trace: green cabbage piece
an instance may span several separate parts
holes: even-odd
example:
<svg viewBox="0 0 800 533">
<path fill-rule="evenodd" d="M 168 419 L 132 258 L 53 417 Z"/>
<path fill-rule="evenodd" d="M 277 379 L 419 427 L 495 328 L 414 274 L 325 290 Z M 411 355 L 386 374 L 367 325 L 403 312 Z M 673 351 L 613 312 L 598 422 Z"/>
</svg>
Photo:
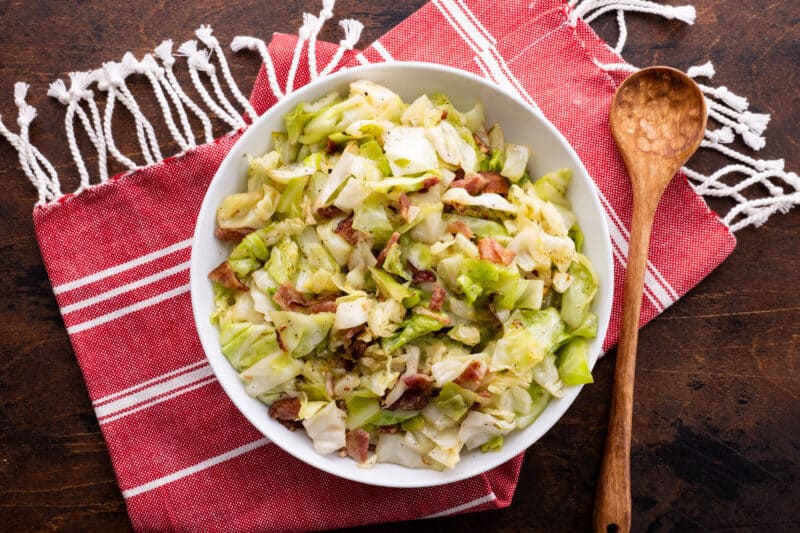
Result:
<svg viewBox="0 0 800 533">
<path fill-rule="evenodd" d="M 589 345 L 587 340 L 581 337 L 577 337 L 560 349 L 556 363 L 559 375 L 564 385 L 569 386 L 591 383 L 593 383 L 593 379 L 589 367 Z"/>
<path fill-rule="evenodd" d="M 334 321 L 335 313 L 321 313 L 307 314 L 289 311 L 271 311 L 270 316 L 280 337 L 284 348 L 295 357 L 302 357 L 309 354 L 326 339 Z"/>
<path fill-rule="evenodd" d="M 222 352 L 236 370 L 241 371 L 251 366 L 263 358 L 279 349 L 274 328 L 264 324 L 256 324 L 249 322 L 237 322 L 226 320 L 220 323 L 220 340 Z"/>
<path fill-rule="evenodd" d="M 568 235 L 573 241 L 575 245 L 576 252 L 581 253 L 582 251 L 584 240 L 584 234 L 576 222 L 569 230 Z"/>
<path fill-rule="evenodd" d="M 546 174 L 535 181 L 533 186 L 536 193 L 542 200 L 549 201 L 555 204 L 562 205 L 569 205 L 566 197 L 567 189 L 572 177 L 572 171 L 568 168 L 564 168 L 553 172 Z"/>
<path fill-rule="evenodd" d="M 359 145 L 359 154 L 363 157 L 374 161 L 381 173 L 385 176 L 391 175 L 391 170 L 387 158 L 379 144 L 374 140 L 370 140 Z"/>
<path fill-rule="evenodd" d="M 403 244 L 403 254 L 407 257 L 407 261 L 419 270 L 424 270 L 432 268 L 432 258 L 429 246 L 413 240 L 409 245 Z"/>
<path fill-rule="evenodd" d="M 281 194 L 280 198 L 277 205 L 276 212 L 286 217 L 295 218 L 301 218 L 303 214 L 302 202 L 303 203 L 305 188 L 309 181 L 309 176 L 302 176 L 296 178 L 290 179 L 288 183 Z"/>
<path fill-rule="evenodd" d="M 477 393 L 461 387 L 451 382 L 447 382 L 441 389 L 439 394 L 434 400 L 434 404 L 448 417 L 457 422 L 464 416 L 478 397 Z"/>
<path fill-rule="evenodd" d="M 300 147 L 299 143 L 291 143 L 286 132 L 272 132 L 273 150 L 279 153 L 281 161 L 285 165 L 296 162 L 298 157 L 298 154 Z"/>
<path fill-rule="evenodd" d="M 386 352 L 391 353 L 404 346 L 415 339 L 434 332 L 438 331 L 443 328 L 445 324 L 441 320 L 422 314 L 415 313 L 402 329 L 402 330 L 391 337 L 384 338 L 383 347 Z"/>
<path fill-rule="evenodd" d="M 406 280 L 411 280 L 411 273 L 404 267 L 404 263 L 402 259 L 401 248 L 399 244 L 395 243 L 390 248 L 386 255 L 382 268 L 389 273 L 396 275 Z"/>
<path fill-rule="evenodd" d="M 508 236 L 508 232 L 502 224 L 494 221 L 469 216 L 453 214 L 446 214 L 443 218 L 446 223 L 457 221 L 464 222 L 477 237 L 504 237 Z"/>
<path fill-rule="evenodd" d="M 268 355 L 240 373 L 240 377 L 244 382 L 247 393 L 252 396 L 259 396 L 270 392 L 292 380 L 302 372 L 303 362 L 294 358 L 289 354 L 279 350 Z"/>
<path fill-rule="evenodd" d="M 523 310 L 515 310 L 503 326 L 503 336 L 497 340 L 490 367 L 491 371 L 509 370 L 518 375 L 524 375 L 545 358 L 557 345 L 565 331 L 565 325 L 555 308 L 547 308 L 539 311 Z"/>
<path fill-rule="evenodd" d="M 353 392 L 349 398 L 345 400 L 347 415 L 347 429 L 352 430 L 365 426 L 378 416 L 381 411 L 379 400 L 371 391 L 360 389 Z"/>
<path fill-rule="evenodd" d="M 525 172 L 528 162 L 530 154 L 529 150 L 526 146 L 508 143 L 505 147 L 505 159 L 500 174 L 507 178 L 513 182 L 518 182 L 522 177 Z"/>
<path fill-rule="evenodd" d="M 260 191 L 232 194 L 225 197 L 217 210 L 217 221 L 220 228 L 248 228 L 257 229 L 262 227 L 269 222 L 276 209 L 279 192 L 268 185 L 264 184 Z"/>
<path fill-rule="evenodd" d="M 389 274 L 381 270 L 374 267 L 369 267 L 372 278 L 380 291 L 385 297 L 401 302 L 406 299 L 415 297 L 415 293 L 411 288 L 398 282 Z"/>
<path fill-rule="evenodd" d="M 411 419 L 417 416 L 420 412 L 415 410 L 411 411 L 395 410 L 381 409 L 376 417 L 370 420 L 370 424 L 374 426 L 388 426 L 398 424 Z"/>
<path fill-rule="evenodd" d="M 504 443 L 504 439 L 503 435 L 496 435 L 490 439 L 480 447 L 481 451 L 485 453 L 490 452 L 499 451 L 502 447 Z"/>
<path fill-rule="evenodd" d="M 419 431 L 423 429 L 425 425 L 425 419 L 421 414 L 416 416 L 408 419 L 401 422 L 401 429 L 408 432 L 411 431 Z"/>
<path fill-rule="evenodd" d="M 240 243 L 233 249 L 229 256 L 228 261 L 230 266 L 233 271 L 239 278 L 243 278 L 252 272 L 260 268 L 269 255 L 269 251 L 267 243 L 264 237 L 264 228 L 250 233 L 244 237 Z"/>
<path fill-rule="evenodd" d="M 343 132 L 353 121 L 375 118 L 375 112 L 364 97 L 354 96 L 330 105 L 322 109 L 311 118 L 304 126 L 298 140 L 303 144 L 314 144 L 322 142 L 331 134 L 337 132 Z"/>
<path fill-rule="evenodd" d="M 380 195 L 372 194 L 363 202 L 363 204 L 354 210 L 354 215 L 352 224 L 353 228 L 368 234 L 372 234 L 375 239 L 376 243 L 382 244 L 387 242 L 395 230 L 391 222 L 381 199 Z"/>
<path fill-rule="evenodd" d="M 271 250 L 269 259 L 266 265 L 266 270 L 274 280 L 280 284 L 289 282 L 294 276 L 298 268 L 299 252 L 299 247 L 294 241 L 288 238 L 284 238 L 275 246 Z"/>
<path fill-rule="evenodd" d="M 587 318 L 592 301 L 598 290 L 598 279 L 587 257 L 579 253 L 578 260 L 572 263 L 568 272 L 574 279 L 562 296 L 561 305 L 561 316 L 570 328 L 578 328 Z"/>
<path fill-rule="evenodd" d="M 549 402 L 551 395 L 541 386 L 534 382 L 528 387 L 527 391 L 530 396 L 532 401 L 530 410 L 527 416 L 528 420 L 528 424 L 532 423 L 541 413 L 546 407 Z"/>
<path fill-rule="evenodd" d="M 277 151 L 273 150 L 257 158 L 251 158 L 249 161 L 247 176 L 248 176 L 248 192 L 254 192 L 260 190 L 265 185 L 269 183 L 269 172 L 280 166 L 280 155 Z"/>
</svg>

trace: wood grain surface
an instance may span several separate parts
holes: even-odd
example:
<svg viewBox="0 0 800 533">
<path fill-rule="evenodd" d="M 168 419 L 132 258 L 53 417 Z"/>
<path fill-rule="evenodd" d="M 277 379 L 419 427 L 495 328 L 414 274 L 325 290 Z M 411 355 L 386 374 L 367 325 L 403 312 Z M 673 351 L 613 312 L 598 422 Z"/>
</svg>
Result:
<svg viewBox="0 0 800 533">
<path fill-rule="evenodd" d="M 774 216 L 764 227 L 741 230 L 737 249 L 727 261 L 687 295 L 641 331 L 635 396 L 631 471 L 634 531 L 800 531 L 800 264 L 800 209 Z M 0 141 L 0 268 L 4 283 L 0 295 L 0 531 L 127 531 L 131 528 L 113 470 L 39 255 L 30 218 L 36 194 L 21 172 L 13 148 Z M 187 40 L 201 23 L 210 23 L 223 44 L 239 33 L 267 38 L 275 31 L 292 32 L 300 25 L 302 10 L 319 11 L 319 2 L 309 0 L 255 1 L 134 2 L 81 0 L 0 1 L 0 111 L 8 124 L 16 114 L 11 93 L 15 80 L 31 82 L 29 101 L 39 112 L 31 137 L 60 170 L 67 191 L 78 182 L 63 134 L 64 106 L 45 96 L 48 82 L 71 71 L 91 69 L 130 50 L 140 57 L 164 39 Z M 766 158 L 784 157 L 788 168 L 800 171 L 800 4 L 795 0 L 744 3 L 738 0 L 695 0 L 698 22 L 693 26 L 646 16 L 630 16 L 626 57 L 636 65 L 667 64 L 683 69 L 711 58 L 718 72 L 714 81 L 750 98 L 754 111 L 772 113 L 767 148 L 759 155 Z M 614 351 L 595 368 L 595 384 L 586 388 L 567 414 L 541 441 L 528 450 L 514 502 L 509 509 L 425 521 L 362 528 L 353 531 L 588 531 L 606 427 Z M 375 39 L 423 4 L 423 0 L 338 0 L 335 16 L 357 18 L 366 24 L 362 44 Z M 244 88 L 260 66 L 255 54 L 243 54 L 231 59 L 231 68 Z M 593 24 L 602 36 L 614 41 L 617 29 L 612 16 Z M 705 153 L 692 162 L 700 170 L 714 169 L 723 159 Z M 135 155 L 135 137 L 119 134 L 123 152 Z M 334 41 L 340 38 L 331 24 L 321 36 Z M 134 129 L 121 118 L 114 131 Z M 88 140 L 79 136 L 79 144 L 88 152 Z M 724 201 L 710 203 L 714 208 L 726 208 Z"/>
</svg>

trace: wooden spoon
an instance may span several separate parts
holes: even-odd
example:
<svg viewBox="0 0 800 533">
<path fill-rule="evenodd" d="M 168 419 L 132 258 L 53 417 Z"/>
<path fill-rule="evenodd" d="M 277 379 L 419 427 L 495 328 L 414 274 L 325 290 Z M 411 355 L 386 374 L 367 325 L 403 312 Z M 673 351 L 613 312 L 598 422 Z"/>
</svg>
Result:
<svg viewBox="0 0 800 533">
<path fill-rule="evenodd" d="M 610 108 L 610 126 L 630 175 L 633 192 L 633 209 L 627 271 L 624 285 L 622 322 L 617 354 L 611 408 L 604 455 L 596 496 L 594 515 L 594 533 L 629 532 L 631 525 L 630 457 L 634 380 L 639 321 L 646 263 L 654 214 L 662 194 L 674 175 L 697 149 L 704 134 L 707 116 L 705 100 L 698 86 L 682 72 L 668 67 L 651 67 L 639 71 L 627 78 L 618 88 Z"/>
</svg>

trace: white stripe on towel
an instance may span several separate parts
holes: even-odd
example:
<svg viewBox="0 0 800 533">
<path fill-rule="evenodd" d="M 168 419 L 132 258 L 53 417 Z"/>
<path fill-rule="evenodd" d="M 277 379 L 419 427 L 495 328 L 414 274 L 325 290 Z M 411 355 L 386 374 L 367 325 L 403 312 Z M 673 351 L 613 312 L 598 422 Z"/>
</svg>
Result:
<svg viewBox="0 0 800 533">
<path fill-rule="evenodd" d="M 70 335 L 93 328 L 121 317 L 133 312 L 141 310 L 190 291 L 190 287 L 188 283 L 155 296 L 116 310 L 112 312 L 81 323 L 75 324 L 67 327 L 67 331 Z"/>
<path fill-rule="evenodd" d="M 192 245 L 192 239 L 187 239 L 148 254 L 143 255 L 126 262 L 66 283 L 60 284 L 53 287 L 53 292 L 57 295 L 117 274 L 166 256 L 170 254 L 188 247 Z"/>
<path fill-rule="evenodd" d="M 173 473 L 124 491 L 122 493 L 123 497 L 127 499 L 150 491 L 188 476 L 192 475 L 266 445 L 271 442 L 266 438 L 262 438 L 244 445 L 191 466 L 177 471 Z"/>
</svg>

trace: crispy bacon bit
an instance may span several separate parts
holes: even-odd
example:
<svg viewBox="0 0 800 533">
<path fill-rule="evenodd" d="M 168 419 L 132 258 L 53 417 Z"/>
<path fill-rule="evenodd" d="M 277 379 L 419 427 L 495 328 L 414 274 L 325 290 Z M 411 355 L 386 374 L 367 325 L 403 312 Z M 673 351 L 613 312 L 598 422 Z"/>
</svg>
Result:
<svg viewBox="0 0 800 533">
<path fill-rule="evenodd" d="M 379 426 L 378 429 L 379 433 L 394 434 L 398 432 L 398 424 L 393 424 L 395 425 Z"/>
<path fill-rule="evenodd" d="M 447 326 L 452 325 L 452 319 L 445 315 L 435 312 L 430 309 L 422 307 L 415 307 L 414 312 L 421 315 L 427 316 L 436 320 Z"/>
<path fill-rule="evenodd" d="M 353 220 L 353 216 L 346 218 L 339 222 L 334 232 L 340 235 L 345 241 L 354 246 L 357 244 L 359 232 L 353 228 L 352 224 Z"/>
<path fill-rule="evenodd" d="M 487 370 L 487 365 L 483 362 L 479 360 L 473 360 L 458 377 L 454 381 L 454 383 L 464 388 L 475 391 L 483 380 Z"/>
<path fill-rule="evenodd" d="M 356 359 L 360 359 L 364 354 L 369 344 L 365 342 L 357 339 L 351 343 L 349 350 L 351 355 Z"/>
<path fill-rule="evenodd" d="M 482 171 L 478 174 L 488 181 L 482 192 L 488 193 L 495 193 L 503 195 L 507 194 L 509 190 L 509 183 L 507 179 L 497 172 L 489 171 Z"/>
<path fill-rule="evenodd" d="M 245 291 L 250 289 L 240 281 L 232 270 L 228 261 L 225 260 L 208 275 L 209 279 L 227 288 Z"/>
<path fill-rule="evenodd" d="M 297 397 L 290 397 L 277 400 L 269 407 L 269 417 L 280 420 L 297 420 L 301 406 L 301 400 Z"/>
<path fill-rule="evenodd" d="M 283 311 L 296 310 L 307 307 L 309 304 L 308 300 L 301 294 L 290 284 L 281 284 L 272 298 L 280 307 Z"/>
<path fill-rule="evenodd" d="M 428 191 L 432 187 L 436 186 L 440 181 L 437 176 L 432 176 L 427 178 L 423 182 L 422 187 L 419 192 L 423 193 Z"/>
<path fill-rule="evenodd" d="M 449 187 L 454 188 L 464 188 L 470 195 L 474 196 L 483 193 L 494 193 L 504 195 L 508 193 L 509 187 L 508 180 L 498 173 L 490 171 L 482 171 L 477 174 L 464 178 L 454 180 Z"/>
<path fill-rule="evenodd" d="M 431 393 L 431 385 L 434 379 L 429 376 L 417 373 L 405 376 L 401 378 L 407 388 L 400 398 L 389 407 L 390 410 L 418 410 L 424 408 L 428 403 Z"/>
<path fill-rule="evenodd" d="M 406 193 L 401 193 L 398 200 L 399 202 L 399 212 L 402 218 L 409 221 L 409 209 L 412 205 L 410 199 L 404 194 Z"/>
<path fill-rule="evenodd" d="M 317 216 L 322 220 L 329 220 L 343 214 L 343 211 L 337 207 L 332 205 L 328 206 L 322 207 L 317 210 Z"/>
<path fill-rule="evenodd" d="M 491 238 L 483 238 L 478 241 L 478 246 L 480 258 L 486 260 L 499 264 L 508 265 L 512 262 L 516 254 L 511 250 L 505 248 Z"/>
<path fill-rule="evenodd" d="M 445 109 L 442 110 L 441 116 L 441 120 L 446 120 L 449 114 L 449 110 L 445 108 Z"/>
<path fill-rule="evenodd" d="M 430 385 L 433 381 L 433 377 L 420 373 L 407 375 L 402 377 L 403 380 L 409 389 L 415 389 L 424 388 Z"/>
<path fill-rule="evenodd" d="M 329 138 L 326 140 L 326 144 L 325 149 L 326 153 L 330 154 L 336 151 L 337 147 L 337 145 L 334 141 Z"/>
<path fill-rule="evenodd" d="M 419 285 L 423 283 L 430 282 L 435 282 L 437 278 L 435 273 L 430 270 L 420 270 L 414 269 L 411 263 L 407 263 L 412 267 L 412 278 L 411 283 L 415 285 Z"/>
<path fill-rule="evenodd" d="M 480 150 L 483 154 L 487 154 L 491 151 L 490 144 L 490 140 L 486 131 L 482 128 L 481 128 L 473 134 L 473 137 Z"/>
<path fill-rule="evenodd" d="M 343 333 L 343 338 L 348 340 L 354 338 L 366 329 L 366 325 L 362 324 L 348 329 Z"/>
<path fill-rule="evenodd" d="M 376 267 L 382 267 L 388 253 L 392 246 L 398 242 L 400 236 L 400 232 L 393 232 L 393 233 L 385 246 L 381 251 L 377 258 Z"/>
<path fill-rule="evenodd" d="M 471 195 L 476 195 L 481 193 L 488 183 L 488 180 L 479 174 L 475 174 L 461 179 L 454 180 L 449 187 L 454 188 L 463 188 Z"/>
<path fill-rule="evenodd" d="M 434 285 L 434 286 L 430 304 L 430 309 L 433 311 L 441 311 L 444 300 L 446 295 L 446 291 L 438 284 Z"/>
<path fill-rule="evenodd" d="M 253 228 L 224 228 L 218 227 L 215 231 L 215 236 L 220 240 L 238 243 L 247 235 L 256 230 Z"/>
<path fill-rule="evenodd" d="M 368 433 L 364 430 L 360 428 L 346 432 L 346 446 L 347 454 L 359 463 L 365 462 L 368 458 L 368 451 L 370 438 Z"/>
<path fill-rule="evenodd" d="M 456 220 L 449 223 L 446 229 L 448 232 L 455 233 L 460 233 L 469 239 L 470 239 L 475 235 L 466 223 L 460 220 Z"/>
<path fill-rule="evenodd" d="M 318 313 L 326 312 L 335 313 L 337 308 L 336 302 L 331 300 L 322 301 L 309 305 L 308 312 L 313 314 Z"/>
</svg>

